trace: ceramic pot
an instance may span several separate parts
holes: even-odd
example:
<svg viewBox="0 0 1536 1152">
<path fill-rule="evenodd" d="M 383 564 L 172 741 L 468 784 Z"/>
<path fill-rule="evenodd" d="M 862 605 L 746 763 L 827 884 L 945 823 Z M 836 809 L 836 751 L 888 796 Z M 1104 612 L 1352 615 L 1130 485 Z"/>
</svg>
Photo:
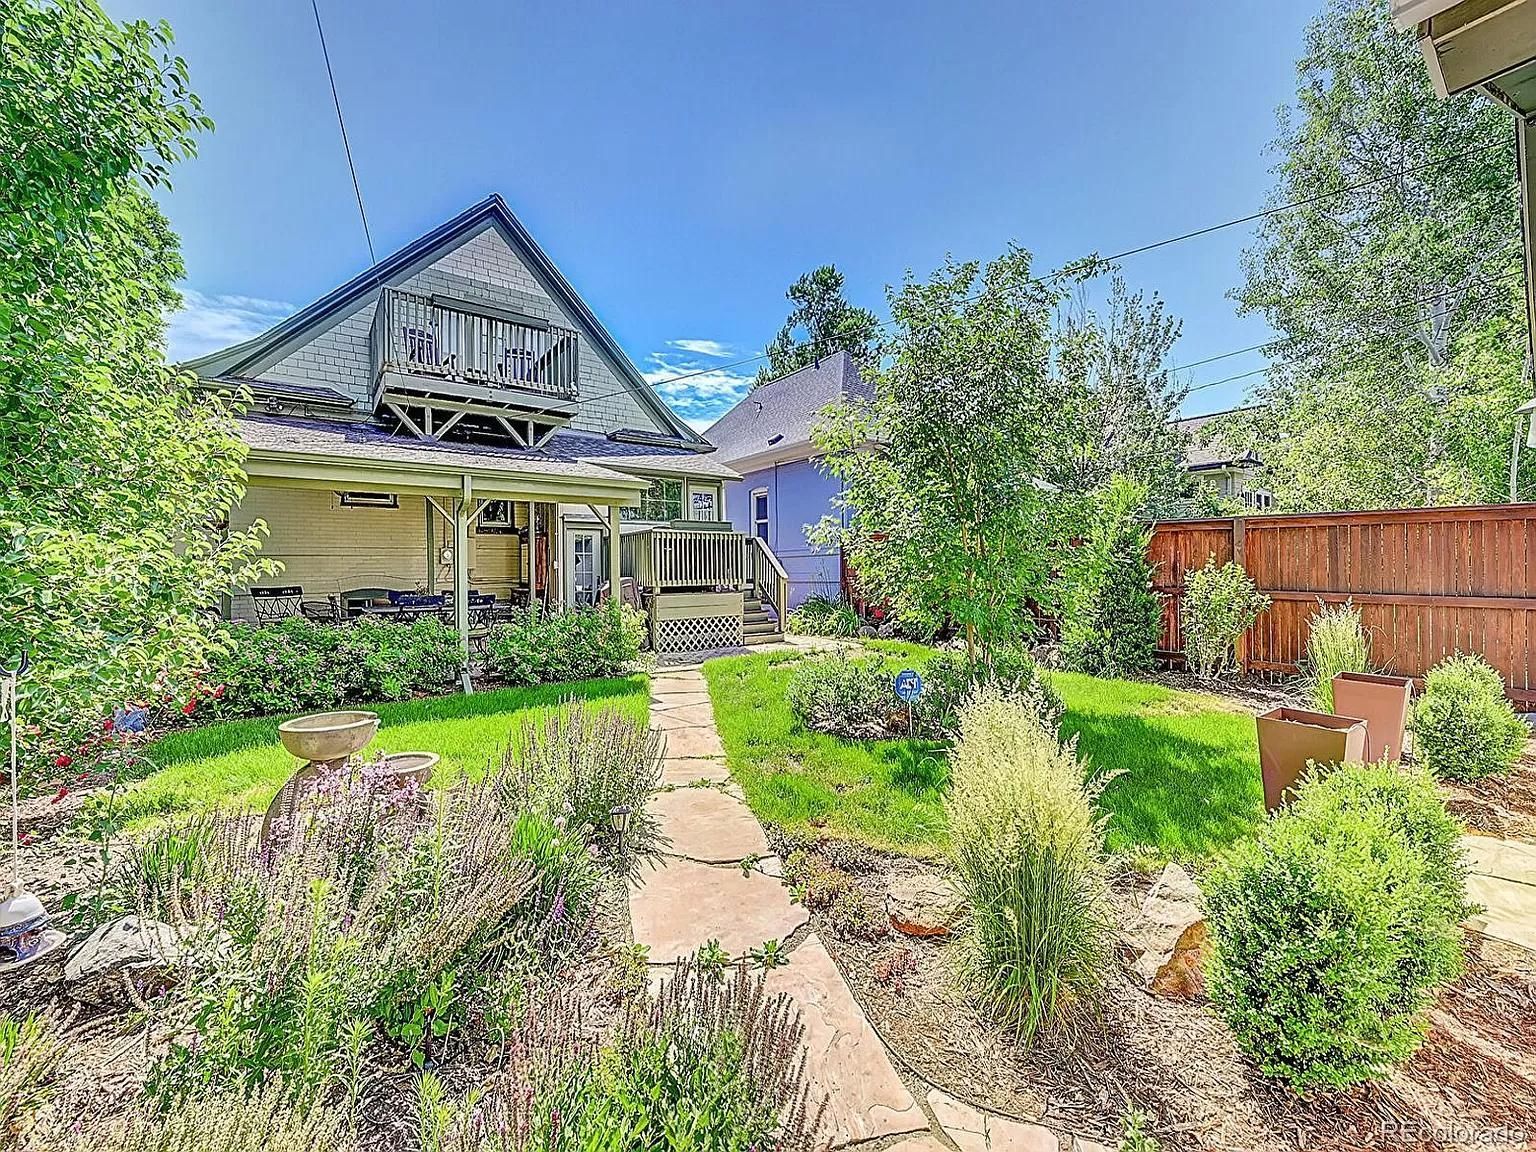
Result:
<svg viewBox="0 0 1536 1152">
<path fill-rule="evenodd" d="M 1334 711 L 1337 715 L 1364 718 L 1367 726 L 1364 759 L 1375 764 L 1385 757 L 1393 764 L 1400 760 L 1412 689 L 1412 680 L 1406 677 L 1346 672 L 1335 676 L 1332 681 Z"/>
<path fill-rule="evenodd" d="M 1363 719 L 1282 707 L 1256 717 L 1261 771 L 1266 810 L 1272 812 L 1288 800 L 1288 794 L 1308 771 L 1311 764 L 1326 765 L 1363 760 L 1367 725 Z"/>
</svg>

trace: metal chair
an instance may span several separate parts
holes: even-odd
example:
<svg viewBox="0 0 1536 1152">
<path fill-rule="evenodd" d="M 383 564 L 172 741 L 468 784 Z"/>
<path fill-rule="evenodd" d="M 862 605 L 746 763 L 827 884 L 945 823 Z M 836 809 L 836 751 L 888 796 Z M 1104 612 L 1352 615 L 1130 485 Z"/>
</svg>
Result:
<svg viewBox="0 0 1536 1152">
<path fill-rule="evenodd" d="M 309 600 L 300 602 L 299 609 L 304 618 L 313 622 L 327 624 L 340 624 L 344 618 L 338 596 L 330 595 L 324 600 Z"/>
<path fill-rule="evenodd" d="M 254 587 L 249 589 L 257 624 L 273 623 L 299 614 L 304 590 L 299 586 L 281 586 L 277 587 Z"/>
</svg>

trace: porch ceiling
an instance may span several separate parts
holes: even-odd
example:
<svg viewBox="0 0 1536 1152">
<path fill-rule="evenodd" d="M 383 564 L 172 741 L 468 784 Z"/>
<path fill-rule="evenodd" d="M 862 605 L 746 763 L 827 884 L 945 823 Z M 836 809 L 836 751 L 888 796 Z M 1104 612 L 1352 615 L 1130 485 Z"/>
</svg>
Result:
<svg viewBox="0 0 1536 1152">
<path fill-rule="evenodd" d="M 389 434 L 369 425 L 290 419 L 247 417 L 238 420 L 240 434 L 249 451 L 245 466 L 248 476 L 261 483 L 302 487 L 423 494 L 460 494 L 467 475 L 477 498 L 555 500 L 601 504 L 634 504 L 647 485 L 645 480 L 599 465 L 497 446 L 433 442 Z"/>
</svg>

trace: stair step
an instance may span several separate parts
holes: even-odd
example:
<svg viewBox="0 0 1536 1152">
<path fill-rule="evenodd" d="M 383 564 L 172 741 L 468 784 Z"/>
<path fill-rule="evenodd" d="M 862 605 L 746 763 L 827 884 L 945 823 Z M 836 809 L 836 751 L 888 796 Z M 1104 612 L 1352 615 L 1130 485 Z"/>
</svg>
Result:
<svg viewBox="0 0 1536 1152">
<path fill-rule="evenodd" d="M 761 635 L 779 632 L 777 622 L 767 621 L 760 622 L 748 622 L 744 624 L 743 630 L 745 635 Z"/>
<path fill-rule="evenodd" d="M 776 631 L 769 632 L 754 632 L 744 635 L 744 643 L 749 646 L 781 642 L 784 638 L 783 634 Z"/>
<path fill-rule="evenodd" d="M 748 613 L 744 614 L 743 619 L 745 624 L 775 622 L 774 618 L 771 614 L 764 612 Z"/>
</svg>

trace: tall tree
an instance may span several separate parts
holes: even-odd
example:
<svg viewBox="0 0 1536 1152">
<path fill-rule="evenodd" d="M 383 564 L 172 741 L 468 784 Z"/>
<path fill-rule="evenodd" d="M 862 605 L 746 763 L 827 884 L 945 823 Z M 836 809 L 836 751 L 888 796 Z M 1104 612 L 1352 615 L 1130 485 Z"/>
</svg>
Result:
<svg viewBox="0 0 1536 1152">
<path fill-rule="evenodd" d="M 932 620 L 952 619 L 964 628 L 973 657 L 1028 630 L 1028 602 L 1042 599 L 1056 560 L 1055 543 L 1062 538 L 1056 496 L 1042 474 L 1064 422 L 1048 384 L 1051 316 L 1059 298 L 1053 289 L 1031 277 L 1029 253 L 1012 249 L 987 265 L 949 261 L 926 282 L 907 281 L 889 294 L 893 332 L 883 369 L 870 369 L 875 386 L 874 401 L 832 407 L 815 435 L 828 471 L 842 482 L 843 494 L 817 534 L 821 541 L 841 544 L 871 597 L 890 600 L 898 612 Z"/>
<path fill-rule="evenodd" d="M 834 265 L 827 264 L 803 275 L 787 290 L 786 295 L 794 306 L 779 333 L 766 349 L 769 363 L 758 370 L 755 387 L 812 363 L 818 358 L 840 350 L 847 351 L 862 362 L 872 359 L 878 343 L 880 323 L 871 311 L 849 304 L 844 295 L 844 276 Z"/>
<path fill-rule="evenodd" d="M 223 592 L 245 577 L 258 542 L 252 533 L 219 536 L 213 528 L 242 493 L 241 448 L 233 433 L 230 401 L 195 388 L 192 377 L 168 369 L 162 349 L 165 312 L 178 302 L 173 286 L 183 271 L 176 238 L 150 195 L 176 161 L 193 153 L 195 133 L 211 126 L 188 87 L 185 63 L 172 54 L 169 27 L 113 22 L 90 0 L 18 0 L 0 9 L 0 152 L 7 160 L 0 191 L 0 660 L 30 650 L 34 671 L 23 683 L 23 709 L 45 742 L 62 740 L 131 698 L 176 691 L 219 637 L 205 615 Z"/>
<path fill-rule="evenodd" d="M 1291 509 L 1345 508 L 1499 498 L 1505 482 L 1498 460 L 1507 459 L 1513 409 L 1520 401 L 1517 346 L 1506 339 L 1506 321 L 1518 316 L 1520 266 L 1518 204 L 1508 117 L 1481 95 L 1441 101 L 1431 87 L 1412 34 L 1394 30 L 1388 0 L 1332 0 L 1310 27 L 1299 62 L 1296 107 L 1281 112 L 1274 202 L 1302 205 L 1264 219 L 1244 260 L 1246 283 L 1235 295 L 1243 312 L 1260 312 L 1280 335 L 1275 368 L 1254 392 L 1264 411 L 1235 419 L 1220 431 L 1224 438 L 1256 449 L 1271 465 L 1277 501 Z M 1489 376 L 1490 356 L 1503 366 Z"/>
<path fill-rule="evenodd" d="M 1115 274 L 1102 311 L 1078 303 L 1057 321 L 1052 386 L 1064 411 L 1065 434 L 1045 477 L 1089 508 L 1093 495 L 1117 475 L 1139 487 L 1152 511 L 1167 508 L 1181 498 L 1187 485 L 1183 464 L 1187 438 L 1174 423 L 1188 390 L 1169 369 L 1169 353 L 1181 330 L 1181 321 L 1168 313 L 1162 299 L 1129 290 L 1123 278 Z"/>
</svg>

